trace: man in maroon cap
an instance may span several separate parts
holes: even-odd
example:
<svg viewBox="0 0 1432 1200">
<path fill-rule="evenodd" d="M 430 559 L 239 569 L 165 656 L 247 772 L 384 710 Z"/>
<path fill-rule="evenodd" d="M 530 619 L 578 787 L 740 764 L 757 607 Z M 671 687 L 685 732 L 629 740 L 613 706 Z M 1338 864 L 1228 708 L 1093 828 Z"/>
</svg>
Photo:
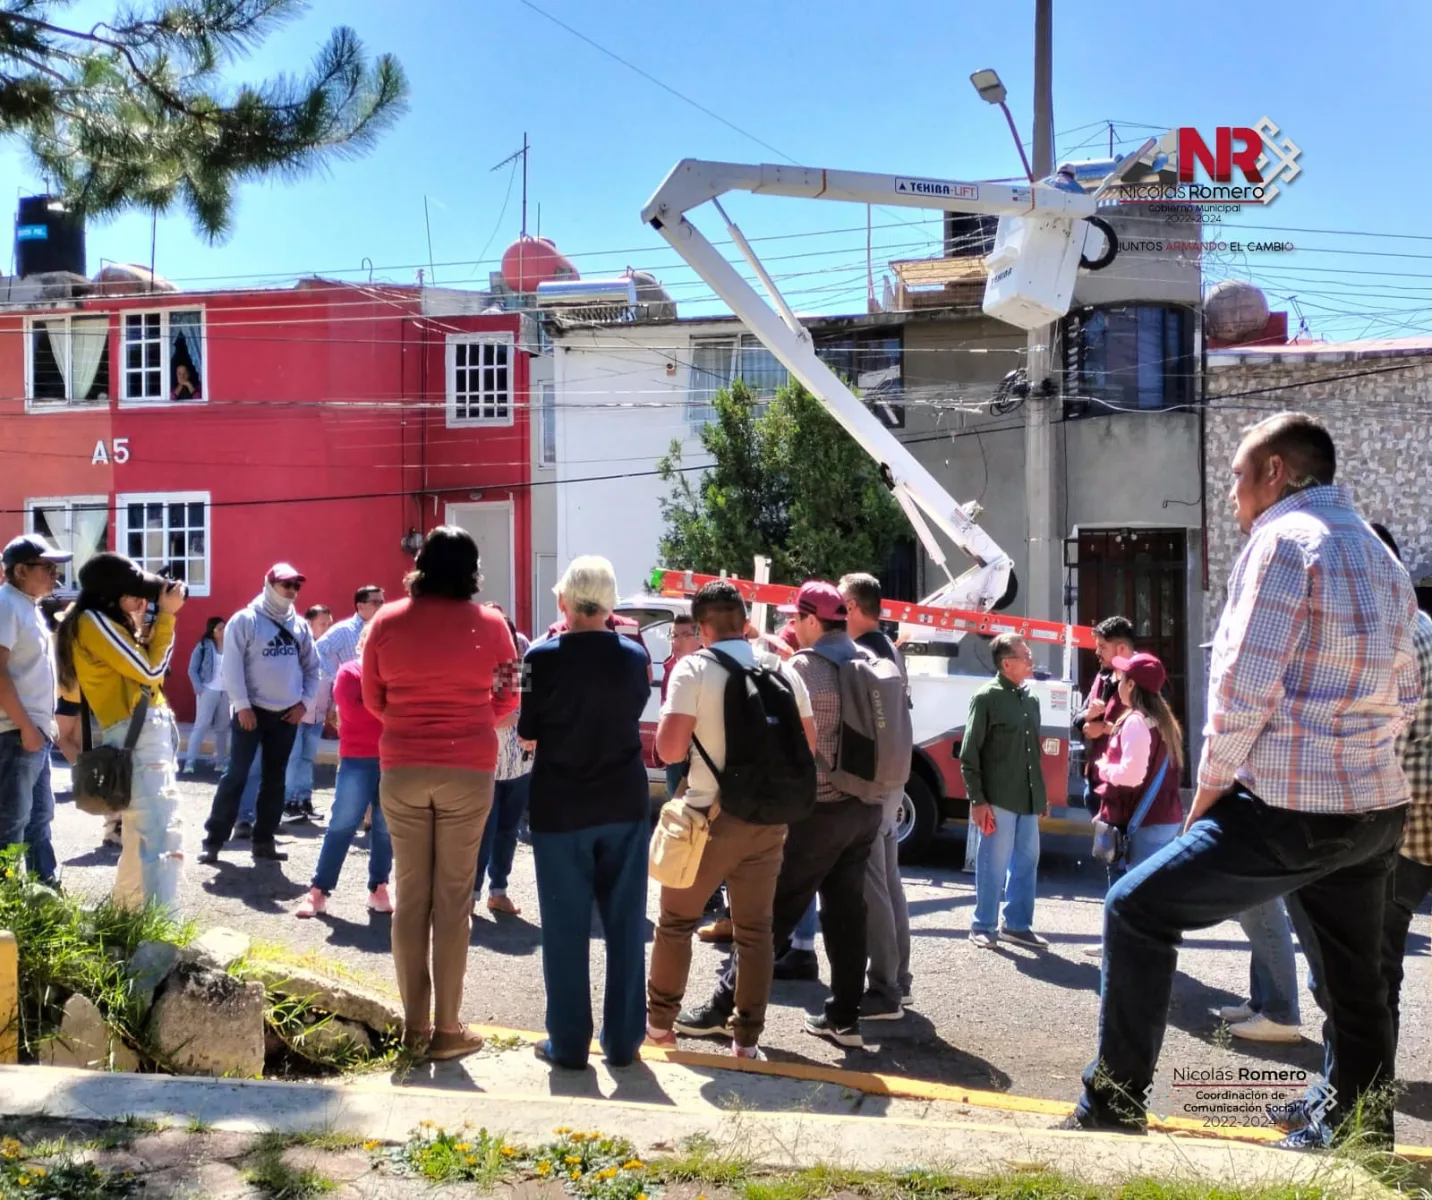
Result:
<svg viewBox="0 0 1432 1200">
<path fill-rule="evenodd" d="M 825 766 L 836 762 L 841 721 L 838 664 L 867 653 L 848 636 L 846 603 L 834 584 L 810 580 L 799 589 L 795 602 L 778 610 L 792 617 L 793 632 L 801 648 L 790 661 L 790 668 L 801 677 L 809 693 L 817 734 L 817 802 L 812 815 L 789 826 L 773 907 L 773 938 L 778 955 L 783 953 L 800 919 L 818 892 L 821 899 L 821 919 L 831 970 L 831 994 L 821 1015 L 806 1017 L 806 1031 L 846 1048 L 863 1046 L 859 1025 L 867 959 L 864 883 L 868 860 L 881 823 L 882 808 L 841 792 L 831 781 Z M 708 1003 L 680 1014 L 674 1028 L 690 1036 L 726 1036 L 734 1004 L 735 961 L 733 956 Z"/>
</svg>

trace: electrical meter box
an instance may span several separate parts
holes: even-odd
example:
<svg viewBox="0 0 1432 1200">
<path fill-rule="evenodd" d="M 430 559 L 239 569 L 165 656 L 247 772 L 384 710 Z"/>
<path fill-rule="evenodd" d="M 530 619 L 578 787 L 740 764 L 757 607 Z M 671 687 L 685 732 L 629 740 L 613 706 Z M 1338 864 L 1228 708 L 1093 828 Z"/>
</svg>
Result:
<svg viewBox="0 0 1432 1200">
<path fill-rule="evenodd" d="M 1069 310 L 1088 226 L 1083 219 L 1037 213 L 1030 215 L 1000 217 L 993 250 L 985 260 L 988 275 L 982 310 L 988 315 L 1025 330 L 1046 326 L 1062 318 Z"/>
</svg>

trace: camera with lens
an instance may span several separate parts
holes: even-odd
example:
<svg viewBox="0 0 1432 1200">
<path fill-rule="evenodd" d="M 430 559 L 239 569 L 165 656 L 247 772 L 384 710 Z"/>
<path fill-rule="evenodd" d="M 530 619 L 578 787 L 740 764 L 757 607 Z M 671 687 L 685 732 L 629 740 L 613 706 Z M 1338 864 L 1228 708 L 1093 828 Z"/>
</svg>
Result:
<svg viewBox="0 0 1432 1200">
<path fill-rule="evenodd" d="M 174 578 L 172 566 L 166 565 L 158 570 L 158 572 L 145 579 L 141 595 L 152 604 L 156 604 L 161 595 L 173 592 L 177 589 L 182 597 L 187 600 L 188 596 L 187 584 L 182 580 Z"/>
</svg>

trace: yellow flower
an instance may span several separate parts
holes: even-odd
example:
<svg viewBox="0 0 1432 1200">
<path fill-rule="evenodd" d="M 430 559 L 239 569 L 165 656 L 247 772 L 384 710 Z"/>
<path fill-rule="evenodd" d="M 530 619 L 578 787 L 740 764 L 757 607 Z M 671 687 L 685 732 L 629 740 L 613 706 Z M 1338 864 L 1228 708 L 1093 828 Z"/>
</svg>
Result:
<svg viewBox="0 0 1432 1200">
<path fill-rule="evenodd" d="M 648 1200 L 647 1194 L 643 1193 L 639 1193 L 637 1199 L 638 1200 Z"/>
<path fill-rule="evenodd" d="M 32 1170 L 34 1174 L 39 1177 L 44 1177 L 47 1173 L 47 1169 L 43 1167 L 36 1167 Z"/>
<path fill-rule="evenodd" d="M 30 1182 L 29 1176 L 24 1175 L 20 1175 L 17 1181 L 20 1187 L 24 1187 L 28 1186 Z"/>
<path fill-rule="evenodd" d="M 455 1144 L 454 1149 L 459 1152 L 468 1152 L 471 1148 L 470 1143 L 463 1142 Z"/>
<path fill-rule="evenodd" d="M 622 1169 L 627 1170 L 638 1170 L 643 1168 L 644 1164 L 638 1159 L 633 1159 L 623 1164 Z M 704 1196 L 698 1198 L 698 1200 L 704 1200 Z"/>
<path fill-rule="evenodd" d="M 552 1167 L 550 1162 L 544 1161 L 538 1164 L 536 1169 L 537 1173 L 540 1177 L 546 1177 L 551 1173 Z"/>
<path fill-rule="evenodd" d="M 419 1122 L 421 1128 L 434 1128 L 434 1122 L 426 1119 Z"/>
<path fill-rule="evenodd" d="M 513 1146 L 504 1145 L 499 1152 L 506 1157 L 512 1157 L 517 1155 L 518 1151 Z"/>
<path fill-rule="evenodd" d="M 465 1162 L 469 1165 L 476 1165 L 478 1160 L 474 1155 L 467 1155 L 465 1158 Z"/>
<path fill-rule="evenodd" d="M 570 1127 L 561 1126 L 553 1128 L 553 1133 L 557 1135 L 563 1135 L 570 1134 L 572 1131 Z"/>
<path fill-rule="evenodd" d="M 22 1145 L 17 1139 L 11 1138 L 5 1138 L 0 1143 L 0 1152 L 7 1158 L 16 1158 L 20 1156 L 22 1152 Z"/>
<path fill-rule="evenodd" d="M 376 1150 L 381 1144 L 377 1139 L 368 1139 L 363 1144 L 363 1149 L 370 1152 Z"/>
<path fill-rule="evenodd" d="M 572 1170 L 569 1174 L 569 1178 L 572 1180 L 576 1180 L 580 1178 L 580 1171 L 576 1170 Z"/>
<path fill-rule="evenodd" d="M 569 1155 L 564 1157 L 564 1161 L 568 1164 L 577 1164 L 581 1162 L 580 1156 Z"/>
</svg>

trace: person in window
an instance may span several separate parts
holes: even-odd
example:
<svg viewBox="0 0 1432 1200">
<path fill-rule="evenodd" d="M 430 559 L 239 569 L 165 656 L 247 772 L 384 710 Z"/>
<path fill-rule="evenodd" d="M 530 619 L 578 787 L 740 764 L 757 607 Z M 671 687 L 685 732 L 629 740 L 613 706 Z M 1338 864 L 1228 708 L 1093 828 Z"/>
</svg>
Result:
<svg viewBox="0 0 1432 1200">
<path fill-rule="evenodd" d="M 608 1064 L 618 1067 L 631 1064 L 646 1033 L 645 960 L 649 802 L 639 723 L 650 694 L 649 660 L 640 643 L 606 624 L 618 599 L 615 575 L 606 558 L 575 558 L 555 589 L 567 630 L 527 653 L 518 736 L 535 755 L 530 787 L 530 825 L 539 903 L 548 1037 L 536 1047 L 538 1056 L 561 1067 L 580 1070 L 586 1067 L 593 1030 L 589 982 L 591 925 L 594 908 L 600 915 L 605 937 L 606 977 L 601 1042 Z"/>
<path fill-rule="evenodd" d="M 161 687 L 173 650 L 176 618 L 186 599 L 185 585 L 144 571 L 126 557 L 109 551 L 94 554 L 79 571 L 80 594 L 71 613 L 60 625 L 55 651 L 59 684 L 66 698 L 77 703 L 83 698 L 101 728 L 104 745 L 124 745 L 134 711 L 147 693 L 148 707 L 134 752 L 131 800 L 124 812 L 121 853 L 113 895 L 115 905 L 137 909 L 152 901 L 173 912 L 183 854 L 176 779 L 177 726 Z M 147 642 L 138 636 L 149 603 L 158 607 Z"/>
<path fill-rule="evenodd" d="M 200 386 L 191 369 L 187 364 L 179 363 L 175 365 L 175 383 L 171 393 L 171 399 L 175 401 L 193 401 L 201 399 Z"/>
<path fill-rule="evenodd" d="M 484 1039 L 459 1021 L 471 926 L 471 904 L 481 841 L 492 803 L 498 752 L 497 724 L 517 707 L 516 647 L 503 617 L 490 607 L 472 602 L 481 585 L 479 550 L 472 536 L 458 526 L 440 526 L 428 534 L 406 583 L 410 598 L 384 606 L 371 621 L 362 659 L 361 680 L 364 705 L 382 721 L 380 799 L 392 842 L 398 900 L 392 922 L 392 947 L 409 1044 L 413 1051 L 435 1060 L 459 1058 L 481 1048 Z"/>
</svg>

